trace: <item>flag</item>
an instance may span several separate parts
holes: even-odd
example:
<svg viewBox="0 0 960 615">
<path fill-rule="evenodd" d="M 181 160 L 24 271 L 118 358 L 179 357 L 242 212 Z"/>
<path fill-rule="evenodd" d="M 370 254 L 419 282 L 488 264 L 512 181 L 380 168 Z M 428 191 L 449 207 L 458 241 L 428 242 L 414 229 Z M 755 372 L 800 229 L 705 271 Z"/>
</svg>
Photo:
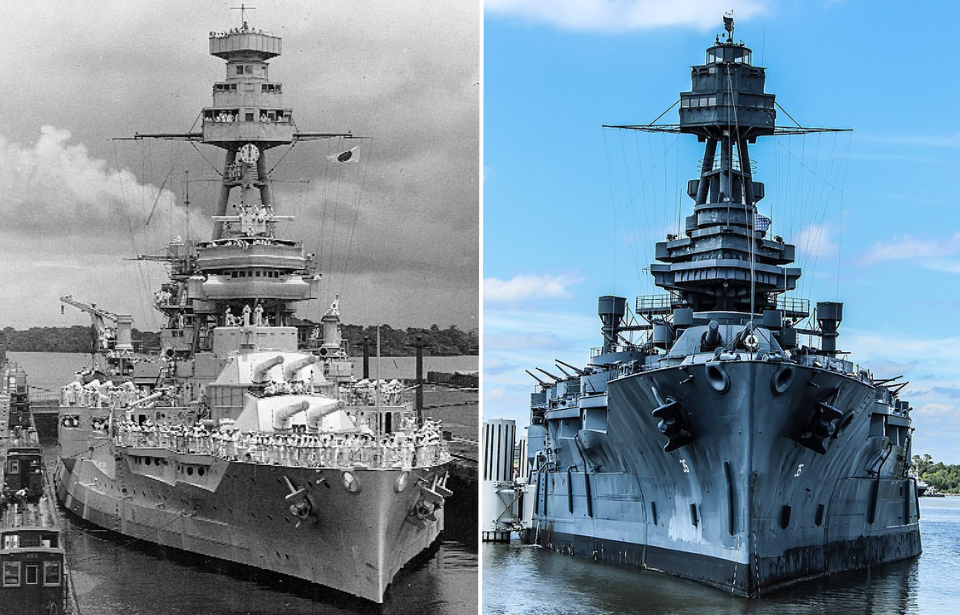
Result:
<svg viewBox="0 0 960 615">
<path fill-rule="evenodd" d="M 355 146 L 347 151 L 342 152 L 338 154 L 332 154 L 327 156 L 327 159 L 334 162 L 359 162 L 355 153 L 355 151 L 359 146 Z"/>
<path fill-rule="evenodd" d="M 754 221 L 754 229 L 758 231 L 765 232 L 767 231 L 771 223 L 771 219 L 759 214 L 755 214 Z"/>
</svg>

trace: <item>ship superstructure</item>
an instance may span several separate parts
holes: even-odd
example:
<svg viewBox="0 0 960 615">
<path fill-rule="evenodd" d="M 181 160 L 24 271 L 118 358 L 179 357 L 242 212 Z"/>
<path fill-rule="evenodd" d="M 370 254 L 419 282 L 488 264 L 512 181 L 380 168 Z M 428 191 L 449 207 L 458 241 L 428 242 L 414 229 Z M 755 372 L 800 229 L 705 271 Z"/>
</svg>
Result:
<svg viewBox="0 0 960 615">
<path fill-rule="evenodd" d="M 811 315 L 809 301 L 783 295 L 794 289 L 801 270 L 790 266 L 796 249 L 779 237 L 767 238 L 769 221 L 756 211 L 765 187 L 753 178 L 748 146 L 761 136 L 824 130 L 775 127 L 775 96 L 764 92 L 765 69 L 752 65 L 751 50 L 732 38 L 733 22 L 727 18 L 727 36 L 708 48 L 704 64 L 692 67 L 692 91 L 680 93 L 680 124 L 616 127 L 693 134 L 706 145 L 699 178 L 688 182 L 687 193 L 696 202 L 682 234 L 657 243 L 653 279 L 668 294 L 638 298 L 632 310 L 625 297 L 605 296 L 598 301 L 603 346 L 593 350 L 588 365 L 541 380 L 531 398 L 530 458 L 535 510 L 527 539 L 566 553 L 691 578 L 746 597 L 795 581 L 917 556 L 921 551 L 916 486 L 908 473 L 912 432 L 909 403 L 897 397 L 904 384 L 877 378 L 848 359 L 836 344 L 844 307 L 838 302 L 817 302 L 809 329 L 800 324 Z M 801 335 L 820 339 L 819 349 L 800 343 Z"/>
<path fill-rule="evenodd" d="M 292 217 L 277 215 L 266 162 L 269 149 L 306 139 L 351 136 L 347 134 L 297 132 L 291 109 L 282 105 L 282 85 L 269 79 L 269 61 L 281 54 L 281 39 L 244 24 L 240 28 L 209 34 L 210 54 L 226 61 L 226 77 L 213 85 L 213 105 L 202 110 L 202 132 L 137 136 L 188 140 L 218 147 L 225 152 L 220 195 L 211 240 L 174 239 L 163 255 L 142 257 L 167 262 L 171 278 L 154 294 L 154 305 L 165 317 L 161 333 L 162 357 L 144 361 L 129 352 L 129 318 L 123 316 L 103 354 L 114 359 L 99 371 L 87 373 L 63 389 L 60 412 L 61 461 L 57 473 L 58 496 L 69 510 L 98 525 L 152 542 L 285 574 L 381 603 L 395 573 L 434 542 L 442 528 L 448 454 L 437 423 L 420 421 L 400 383 L 356 381 L 341 334 L 339 297 L 334 297 L 320 322 L 303 332 L 294 323 L 297 303 L 318 298 L 320 278 L 315 263 L 298 242 L 282 238 L 277 227 Z"/>
</svg>

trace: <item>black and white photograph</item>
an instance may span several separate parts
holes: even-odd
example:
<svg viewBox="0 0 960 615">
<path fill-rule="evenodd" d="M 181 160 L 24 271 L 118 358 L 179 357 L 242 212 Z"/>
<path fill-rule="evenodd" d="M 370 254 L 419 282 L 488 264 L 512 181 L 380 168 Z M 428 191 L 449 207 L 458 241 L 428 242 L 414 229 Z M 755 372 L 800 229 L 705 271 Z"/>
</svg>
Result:
<svg viewBox="0 0 960 615">
<path fill-rule="evenodd" d="M 0 455 L 4 463 L 0 523 L 0 612 L 57 614 L 477 613 L 479 606 L 478 518 L 481 4 L 470 1 L 341 3 L 324 1 L 80 3 L 54 0 L 4 6 L 0 42 L 0 195 Z"/>
</svg>

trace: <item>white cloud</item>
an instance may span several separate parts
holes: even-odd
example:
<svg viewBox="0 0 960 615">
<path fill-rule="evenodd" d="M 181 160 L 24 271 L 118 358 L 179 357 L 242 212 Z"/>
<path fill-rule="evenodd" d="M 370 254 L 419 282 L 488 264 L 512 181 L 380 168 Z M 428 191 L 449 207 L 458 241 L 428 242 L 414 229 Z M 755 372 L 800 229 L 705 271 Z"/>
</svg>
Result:
<svg viewBox="0 0 960 615">
<path fill-rule="evenodd" d="M 839 248 L 835 238 L 837 230 L 831 222 L 821 224 L 811 224 L 802 229 L 796 236 L 795 241 L 791 242 L 796 246 L 802 259 L 829 257 L 835 256 L 838 252 Z"/>
<path fill-rule="evenodd" d="M 663 2 L 659 0 L 485 0 L 484 9 L 488 15 L 516 17 L 529 21 L 543 23 L 562 29 L 586 31 L 600 31 L 619 32 L 669 26 L 691 27 L 701 29 L 721 26 L 720 11 L 713 0 L 680 0 L 672 2 Z M 752 0 L 731 0 L 723 10 L 735 9 L 735 18 L 747 18 L 765 12 L 767 8 L 764 3 Z"/>
<path fill-rule="evenodd" d="M 929 269 L 945 273 L 956 274 L 960 274 L 960 262 L 942 259 L 936 259 L 934 260 L 928 260 L 922 264 Z"/>
<path fill-rule="evenodd" d="M 101 239 L 107 232 L 126 240 L 131 225 L 140 229 L 149 218 L 155 225 L 161 222 L 174 228 L 184 228 L 185 210 L 178 206 L 172 191 L 141 182 L 130 171 L 113 169 L 106 161 L 91 156 L 84 144 L 70 144 L 71 132 L 44 125 L 35 143 L 25 147 L 0 137 L 0 193 L 5 194 L 0 209 L 6 221 L 3 233 L 22 233 L 67 235 L 94 231 Z M 204 226 L 207 222 L 193 213 L 191 226 Z"/>
<path fill-rule="evenodd" d="M 841 337 L 843 348 L 851 351 L 850 357 L 871 369 L 876 377 L 882 378 L 903 375 L 901 382 L 910 381 L 901 393 L 901 398 L 911 402 L 914 433 L 914 454 L 931 453 L 935 459 L 949 463 L 960 463 L 954 443 L 956 435 L 960 430 L 960 415 L 957 411 L 960 389 L 955 384 L 960 381 L 960 337 L 933 339 L 887 331 L 867 332 L 849 330 Z"/>
<path fill-rule="evenodd" d="M 927 259 L 931 257 L 942 257 L 960 252 L 960 231 L 947 238 L 943 239 L 928 239 L 918 238 L 908 235 L 889 241 L 877 242 L 865 253 L 858 259 L 862 262 L 872 264 L 880 262 L 898 260 Z M 933 269 L 942 271 L 945 265 L 945 261 L 939 261 L 939 266 L 928 266 Z M 956 264 L 954 263 L 946 270 L 953 273 L 957 273 Z"/>
<path fill-rule="evenodd" d="M 501 399 L 506 398 L 508 394 L 506 390 L 502 388 L 492 388 L 488 389 L 485 389 L 483 394 L 485 401 L 490 400 Z"/>
<path fill-rule="evenodd" d="M 509 373 L 521 369 L 518 364 L 508 362 L 500 358 L 487 356 L 483 359 L 483 371 L 485 375 L 497 375 L 505 373 Z"/>
<path fill-rule="evenodd" d="M 571 294 L 566 287 L 579 282 L 580 278 L 570 274 L 563 274 L 558 276 L 544 275 L 532 275 L 520 274 L 509 280 L 503 280 L 496 278 L 484 278 L 483 283 L 483 299 L 485 303 L 515 303 L 526 299 L 563 298 L 569 298 Z"/>
</svg>

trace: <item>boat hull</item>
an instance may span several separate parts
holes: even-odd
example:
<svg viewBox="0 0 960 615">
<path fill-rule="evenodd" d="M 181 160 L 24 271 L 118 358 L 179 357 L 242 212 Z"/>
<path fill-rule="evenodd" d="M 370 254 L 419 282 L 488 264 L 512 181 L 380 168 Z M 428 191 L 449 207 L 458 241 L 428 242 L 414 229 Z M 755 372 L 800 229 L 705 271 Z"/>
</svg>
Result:
<svg viewBox="0 0 960 615">
<path fill-rule="evenodd" d="M 909 448 L 909 424 L 875 404 L 876 389 L 855 376 L 791 364 L 789 378 L 783 377 L 780 365 L 758 361 L 732 361 L 722 366 L 722 378 L 702 364 L 641 372 L 609 380 L 605 407 L 582 408 L 584 422 L 566 419 L 562 409 L 546 413 L 545 430 L 557 448 L 557 471 L 534 473 L 534 516 L 525 539 L 565 553 L 663 572 L 703 582 L 741 596 L 752 596 L 800 580 L 914 557 L 921 552 L 915 483 L 903 475 Z M 825 453 L 800 444 L 821 401 L 843 412 L 838 429 L 824 441 Z M 669 452 L 653 411 L 672 400 L 692 440 Z M 587 427 L 572 431 L 569 424 Z"/>
<path fill-rule="evenodd" d="M 443 527 L 443 509 L 437 509 L 431 518 L 419 519 L 412 513 L 420 496 L 419 477 L 428 485 L 444 468 L 418 469 L 405 474 L 402 470 L 349 470 L 361 488 L 353 493 L 344 486 L 344 471 L 216 460 L 195 455 L 177 457 L 173 452 L 154 449 L 117 449 L 114 468 L 87 458 L 60 459 L 55 476 L 57 496 L 64 507 L 83 520 L 118 533 L 161 545 L 295 577 L 378 603 L 383 602 L 387 587 L 402 567 L 434 542 Z M 288 495 L 303 488 L 315 507 L 311 515 L 304 520 L 291 513 Z M 183 468 L 206 468 L 204 475 L 180 473 Z"/>
</svg>

